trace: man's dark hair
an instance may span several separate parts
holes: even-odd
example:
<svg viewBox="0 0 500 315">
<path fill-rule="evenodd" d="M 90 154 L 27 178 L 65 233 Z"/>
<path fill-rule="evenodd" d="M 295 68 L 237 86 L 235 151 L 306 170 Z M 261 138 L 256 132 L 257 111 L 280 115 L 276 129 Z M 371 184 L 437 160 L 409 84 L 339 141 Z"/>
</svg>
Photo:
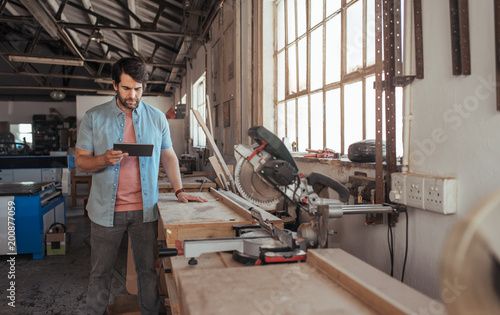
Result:
<svg viewBox="0 0 500 315">
<path fill-rule="evenodd" d="M 141 59 L 137 57 L 133 57 L 129 58 L 123 58 L 117 61 L 113 66 L 111 72 L 111 76 L 117 85 L 119 84 L 122 73 L 124 73 L 128 75 L 137 82 L 142 83 L 144 87 L 148 80 L 149 75 L 148 75 L 146 63 Z"/>
</svg>

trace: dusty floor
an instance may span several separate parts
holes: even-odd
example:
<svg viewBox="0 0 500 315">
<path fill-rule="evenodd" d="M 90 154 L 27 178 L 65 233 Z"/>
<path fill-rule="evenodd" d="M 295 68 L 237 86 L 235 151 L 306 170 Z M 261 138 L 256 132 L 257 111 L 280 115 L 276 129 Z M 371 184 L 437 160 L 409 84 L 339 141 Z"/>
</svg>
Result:
<svg viewBox="0 0 500 315">
<path fill-rule="evenodd" d="M 84 214 L 82 207 L 75 209 L 71 209 L 71 203 L 66 201 L 66 222 L 68 226 L 74 224 L 78 226 L 76 232 L 71 234 L 70 244 L 65 255 L 59 256 L 46 256 L 40 260 L 33 260 L 31 254 L 16 255 L 15 276 L 15 289 L 16 297 L 15 308 L 8 306 L 7 290 L 8 286 L 9 256 L 0 256 L 0 293 L 0 314 L 31 314 L 35 315 L 48 314 L 85 314 L 86 294 L 90 268 L 90 221 Z M 111 302 L 118 295 L 127 295 L 125 277 L 126 273 L 127 239 L 126 234 L 122 241 L 120 252 L 116 263 L 111 292 Z"/>
</svg>

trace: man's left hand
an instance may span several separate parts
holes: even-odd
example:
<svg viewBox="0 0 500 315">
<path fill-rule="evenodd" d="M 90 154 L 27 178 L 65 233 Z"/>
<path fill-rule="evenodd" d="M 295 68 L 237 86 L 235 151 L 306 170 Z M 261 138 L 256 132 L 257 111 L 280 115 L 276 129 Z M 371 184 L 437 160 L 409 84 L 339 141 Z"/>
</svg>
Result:
<svg viewBox="0 0 500 315">
<path fill-rule="evenodd" d="M 199 196 L 196 196 L 190 195 L 185 192 L 182 192 L 177 195 L 178 200 L 182 202 L 187 203 L 191 201 L 202 202 L 206 202 L 209 201 Z"/>
</svg>

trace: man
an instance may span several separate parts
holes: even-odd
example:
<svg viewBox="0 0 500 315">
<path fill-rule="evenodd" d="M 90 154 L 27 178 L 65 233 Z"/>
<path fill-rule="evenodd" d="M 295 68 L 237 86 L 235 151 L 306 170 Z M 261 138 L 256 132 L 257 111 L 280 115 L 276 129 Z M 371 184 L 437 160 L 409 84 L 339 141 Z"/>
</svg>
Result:
<svg viewBox="0 0 500 315">
<path fill-rule="evenodd" d="M 118 94 L 109 102 L 88 110 L 80 125 L 76 147 L 75 163 L 78 170 L 93 173 L 92 186 L 87 206 L 89 217 L 91 221 L 91 270 L 87 296 L 87 314 L 100 314 L 105 312 L 108 302 L 113 269 L 123 234 L 127 230 L 131 242 L 134 260 L 138 277 L 138 298 L 142 314 L 158 314 L 160 307 L 155 257 L 158 229 L 158 173 L 160 160 L 180 202 L 197 201 L 204 202 L 204 199 L 186 194 L 182 187 L 178 161 L 172 146 L 168 123 L 163 113 L 140 100 L 148 78 L 146 64 L 140 58 L 122 58 L 114 64 L 112 70 L 113 87 Z M 137 157 L 112 149 L 114 143 L 142 143 L 155 145 L 151 157 Z"/>
</svg>

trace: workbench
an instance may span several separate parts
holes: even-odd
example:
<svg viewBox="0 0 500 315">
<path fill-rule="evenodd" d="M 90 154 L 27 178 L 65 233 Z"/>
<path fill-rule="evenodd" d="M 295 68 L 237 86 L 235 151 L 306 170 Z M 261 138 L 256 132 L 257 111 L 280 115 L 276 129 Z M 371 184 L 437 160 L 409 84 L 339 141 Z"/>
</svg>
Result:
<svg viewBox="0 0 500 315">
<path fill-rule="evenodd" d="M 195 176 L 191 177 L 182 177 L 182 184 L 184 188 L 188 192 L 200 192 L 200 188 L 202 192 L 208 192 L 210 188 L 215 188 L 216 184 L 205 177 L 201 176 Z M 159 193 L 171 193 L 175 192 L 175 191 L 167 177 L 158 181 L 159 185 Z"/>
<path fill-rule="evenodd" d="M 165 304 L 171 309 L 172 314 L 192 315 L 207 314 L 289 314 L 313 315 L 320 314 L 419 314 L 420 310 L 444 310 L 437 314 L 445 314 L 444 306 L 355 257 L 340 249 L 309 249 L 306 263 L 278 264 L 259 266 L 244 266 L 233 260 L 231 253 L 224 252 L 203 254 L 197 258 L 197 265 L 188 265 L 189 259 L 181 256 L 163 258 L 160 279 L 168 294 Z M 226 237 L 234 236 L 234 232 L 229 228 L 234 224 L 244 223 L 246 219 L 251 221 L 251 216 L 245 215 L 246 210 L 242 209 L 219 196 L 215 198 L 213 193 L 201 195 L 210 201 L 204 204 L 193 203 L 185 204 L 174 203 L 175 200 L 171 193 L 162 195 L 159 202 L 159 207 L 168 247 L 173 247 L 176 239 L 197 238 Z M 282 224 L 279 219 L 266 213 L 277 225 Z M 229 217 L 235 221 L 225 222 Z"/>
<path fill-rule="evenodd" d="M 171 308 L 172 314 L 193 315 L 210 314 L 226 315 L 239 314 L 295 314 L 306 315 L 329 314 L 421 314 L 422 309 L 427 314 L 431 308 L 433 314 L 446 314 L 444 306 L 355 257 L 340 249 L 309 249 L 306 263 L 280 264 L 247 267 L 233 261 L 231 253 L 213 253 L 200 255 L 196 266 L 188 265 L 189 259 L 182 257 L 164 258 L 165 280 L 169 295 L 167 303 Z"/>
<path fill-rule="evenodd" d="M 175 244 L 177 240 L 182 241 L 186 239 L 228 237 L 235 237 L 235 232 L 232 227 L 239 224 L 249 224 L 256 223 L 250 212 L 226 197 L 211 187 L 210 192 L 190 192 L 191 195 L 202 197 L 209 201 L 204 203 L 196 202 L 185 203 L 179 202 L 174 193 L 159 193 L 158 206 L 160 214 L 159 227 L 159 240 L 165 240 L 167 248 L 175 248 Z M 129 241 L 127 264 L 127 291 L 131 294 L 137 294 L 136 274 Z M 274 216 L 263 210 L 260 210 L 264 220 L 269 220 L 279 227 L 283 227 L 283 223 L 281 219 Z"/>
</svg>

